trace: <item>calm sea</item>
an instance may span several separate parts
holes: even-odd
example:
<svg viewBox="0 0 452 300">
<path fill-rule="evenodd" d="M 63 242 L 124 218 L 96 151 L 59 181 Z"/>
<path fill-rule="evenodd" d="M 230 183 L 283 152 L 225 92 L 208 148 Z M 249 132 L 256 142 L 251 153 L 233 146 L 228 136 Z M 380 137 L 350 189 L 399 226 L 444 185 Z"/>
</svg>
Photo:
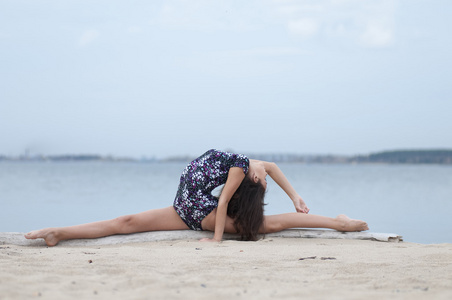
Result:
<svg viewBox="0 0 452 300">
<path fill-rule="evenodd" d="M 180 174 L 186 164 L 179 163 L 62 162 L 58 163 L 30 162 L 0 162 L 0 232 L 25 232 L 43 227 L 64 226 L 112 218 L 120 215 L 135 213 L 150 209 L 170 206 L 175 196 Z M 353 218 L 359 218 L 368 221 L 372 232 L 396 233 L 403 236 L 405 241 L 420 243 L 452 243 L 452 167 L 437 165 L 332 165 L 278 164 L 289 180 L 311 209 L 312 214 L 331 216 L 344 213 Z M 269 179 L 267 198 L 266 214 L 274 214 L 294 211 L 291 201 L 277 185 Z"/>
</svg>

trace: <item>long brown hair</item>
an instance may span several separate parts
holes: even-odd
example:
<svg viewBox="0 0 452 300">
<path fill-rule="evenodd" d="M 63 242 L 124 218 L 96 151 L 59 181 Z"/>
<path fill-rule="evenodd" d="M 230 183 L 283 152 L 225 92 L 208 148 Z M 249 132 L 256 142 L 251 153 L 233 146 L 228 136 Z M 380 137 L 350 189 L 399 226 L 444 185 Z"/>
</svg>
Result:
<svg viewBox="0 0 452 300">
<path fill-rule="evenodd" d="M 228 205 L 227 214 L 230 217 L 234 219 L 234 226 L 238 233 L 241 233 L 241 240 L 250 240 L 254 241 L 258 239 L 258 233 L 260 228 L 263 224 L 264 216 L 264 205 L 265 189 L 261 182 L 254 182 L 250 177 L 246 176 L 232 197 Z"/>
</svg>

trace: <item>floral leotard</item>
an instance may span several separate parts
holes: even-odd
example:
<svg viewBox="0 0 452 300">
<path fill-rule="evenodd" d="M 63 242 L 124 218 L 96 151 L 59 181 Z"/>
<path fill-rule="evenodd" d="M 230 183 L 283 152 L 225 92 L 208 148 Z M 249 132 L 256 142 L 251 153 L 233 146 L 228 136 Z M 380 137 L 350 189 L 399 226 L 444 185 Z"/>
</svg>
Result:
<svg viewBox="0 0 452 300">
<path fill-rule="evenodd" d="M 233 167 L 241 167 L 246 175 L 249 168 L 249 160 L 246 156 L 217 150 L 211 149 L 187 165 L 182 174 L 176 197 L 173 205 L 176 211 L 185 223 L 193 230 L 202 230 L 201 222 L 218 204 L 218 198 L 210 193 L 217 187 L 226 183 L 228 175 L 229 169 Z"/>
</svg>

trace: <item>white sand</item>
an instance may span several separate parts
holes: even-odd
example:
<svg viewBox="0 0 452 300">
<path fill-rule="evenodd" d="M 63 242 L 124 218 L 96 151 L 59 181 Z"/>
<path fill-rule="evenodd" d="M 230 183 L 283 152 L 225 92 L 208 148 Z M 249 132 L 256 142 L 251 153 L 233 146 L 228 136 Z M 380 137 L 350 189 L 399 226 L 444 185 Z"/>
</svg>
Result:
<svg viewBox="0 0 452 300">
<path fill-rule="evenodd" d="M 41 246 L 0 245 L 0 299 L 213 299 L 267 299 L 271 298 L 302 299 L 452 299 L 452 244 L 430 245 L 407 243 L 388 243 L 360 240 L 303 239 L 299 238 L 267 238 L 257 242 L 225 241 L 221 243 L 202 243 L 195 240 L 163 241 L 132 244 L 89 246 L 71 246 L 63 244 L 52 248 Z"/>
</svg>

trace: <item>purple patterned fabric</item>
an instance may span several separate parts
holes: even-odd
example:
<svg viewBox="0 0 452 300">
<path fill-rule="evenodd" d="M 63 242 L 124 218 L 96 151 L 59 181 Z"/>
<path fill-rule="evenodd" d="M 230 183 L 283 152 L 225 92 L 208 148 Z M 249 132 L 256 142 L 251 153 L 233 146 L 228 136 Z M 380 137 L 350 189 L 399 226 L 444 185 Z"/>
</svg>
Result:
<svg viewBox="0 0 452 300">
<path fill-rule="evenodd" d="M 201 222 L 218 204 L 218 199 L 210 193 L 217 187 L 225 183 L 228 176 L 229 169 L 233 167 L 241 167 L 246 175 L 249 167 L 249 160 L 246 156 L 217 150 L 211 149 L 190 163 L 184 170 L 181 176 L 178 191 L 173 205 L 176 211 L 185 223 L 193 230 L 202 230 Z"/>
</svg>

